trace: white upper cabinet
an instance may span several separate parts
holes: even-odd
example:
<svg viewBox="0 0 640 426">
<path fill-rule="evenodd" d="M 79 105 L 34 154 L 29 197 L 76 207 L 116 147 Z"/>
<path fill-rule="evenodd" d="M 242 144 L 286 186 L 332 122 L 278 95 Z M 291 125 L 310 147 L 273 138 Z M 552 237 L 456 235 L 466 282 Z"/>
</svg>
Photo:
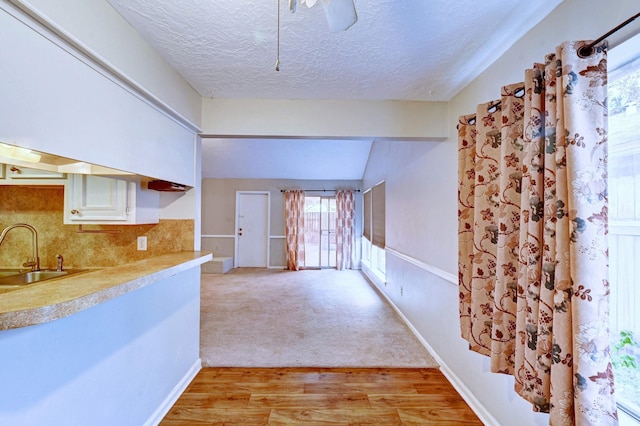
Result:
<svg viewBox="0 0 640 426">
<path fill-rule="evenodd" d="M 174 84 L 155 72 L 149 73 L 148 83 L 163 85 L 162 91 L 170 97 L 158 100 L 155 89 L 146 95 L 146 89 L 113 68 L 114 74 L 105 69 L 104 58 L 98 52 L 99 62 L 95 61 L 56 36 L 49 27 L 41 25 L 39 18 L 32 19 L 10 2 L 0 0 L 0 129 L 3 143 L 18 143 L 25 148 L 177 183 L 195 187 L 194 160 L 196 156 L 196 136 L 199 126 L 190 124 L 188 116 L 200 122 L 200 97 L 183 82 Z M 76 18 L 84 12 L 70 7 L 69 16 Z M 93 31 L 91 37 L 108 37 L 101 31 Z M 20 1 L 31 5 L 42 2 Z M 42 16 L 45 22 L 51 16 Z M 94 19 L 102 22 L 103 16 Z M 181 85 L 189 92 L 182 92 Z M 145 63 L 140 57 L 137 62 Z M 96 4 L 105 2 L 86 2 Z"/>
<path fill-rule="evenodd" d="M 0 164 L 0 185 L 64 185 L 65 181 L 65 174 L 57 172 L 37 169 L 8 164 Z"/>
<path fill-rule="evenodd" d="M 155 191 L 142 189 L 140 182 L 99 176 L 77 174 L 79 175 L 70 175 L 65 186 L 64 224 L 147 224 L 159 222 L 159 194 Z"/>
</svg>

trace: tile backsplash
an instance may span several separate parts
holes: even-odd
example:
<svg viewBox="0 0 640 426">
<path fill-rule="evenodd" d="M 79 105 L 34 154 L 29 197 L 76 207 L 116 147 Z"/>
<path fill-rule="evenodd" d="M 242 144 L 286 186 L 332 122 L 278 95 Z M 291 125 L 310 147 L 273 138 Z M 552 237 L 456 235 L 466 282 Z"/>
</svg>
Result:
<svg viewBox="0 0 640 426">
<path fill-rule="evenodd" d="M 101 230 L 114 231 L 118 233 L 80 233 L 78 225 L 63 225 L 64 189 L 60 186 L 0 186 L 0 231 L 9 225 L 17 223 L 26 223 L 33 226 L 38 232 L 39 255 L 42 269 L 56 267 L 56 254 L 62 254 L 65 268 L 86 268 L 115 266 L 170 252 L 194 250 L 194 220 L 160 220 L 159 224 L 137 225 L 83 225 L 84 231 Z M 0 248 L 0 268 L 19 268 L 32 254 L 32 236 L 29 230 L 17 227 L 9 232 Z M 137 251 L 137 236 L 147 236 L 147 251 Z"/>
</svg>

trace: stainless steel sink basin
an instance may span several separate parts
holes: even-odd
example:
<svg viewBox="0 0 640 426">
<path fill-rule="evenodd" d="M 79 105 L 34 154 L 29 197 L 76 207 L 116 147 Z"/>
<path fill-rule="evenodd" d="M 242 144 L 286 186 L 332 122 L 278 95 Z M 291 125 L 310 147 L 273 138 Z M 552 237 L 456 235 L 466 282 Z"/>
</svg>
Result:
<svg viewBox="0 0 640 426">
<path fill-rule="evenodd" d="M 41 271 L 19 272 L 4 276 L 0 275 L 0 286 L 19 286 L 66 276 L 72 274 L 82 272 L 85 270 L 75 270 L 53 271 L 43 270 Z"/>
<path fill-rule="evenodd" d="M 22 271 L 18 269 L 0 269 L 0 278 L 2 277 L 20 274 Z"/>
<path fill-rule="evenodd" d="M 69 273 L 66 271 L 37 271 L 33 272 L 29 272 L 18 275 L 24 278 L 25 282 L 28 283 L 35 282 L 67 275 Z"/>
</svg>

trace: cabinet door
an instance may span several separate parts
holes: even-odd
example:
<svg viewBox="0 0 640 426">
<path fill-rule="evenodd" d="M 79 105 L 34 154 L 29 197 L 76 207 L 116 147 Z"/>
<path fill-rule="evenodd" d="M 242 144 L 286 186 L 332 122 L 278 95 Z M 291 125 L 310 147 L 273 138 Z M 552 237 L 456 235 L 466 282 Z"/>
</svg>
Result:
<svg viewBox="0 0 640 426">
<path fill-rule="evenodd" d="M 11 179 L 17 179 L 15 180 L 24 179 L 60 179 L 64 177 L 64 174 L 62 173 L 51 171 L 36 169 L 13 165 L 7 165 L 8 174 Z"/>
<path fill-rule="evenodd" d="M 65 190 L 66 203 L 65 210 L 65 223 L 73 223 L 94 222 L 98 221 L 109 222 L 127 221 L 129 212 L 128 197 L 128 182 L 123 180 L 90 175 L 71 175 Z"/>
<path fill-rule="evenodd" d="M 28 185 L 32 186 L 47 185 L 65 185 L 65 174 L 54 171 L 44 170 L 25 167 L 21 165 L 5 164 L 0 164 L 0 184 L 5 185 Z"/>
</svg>

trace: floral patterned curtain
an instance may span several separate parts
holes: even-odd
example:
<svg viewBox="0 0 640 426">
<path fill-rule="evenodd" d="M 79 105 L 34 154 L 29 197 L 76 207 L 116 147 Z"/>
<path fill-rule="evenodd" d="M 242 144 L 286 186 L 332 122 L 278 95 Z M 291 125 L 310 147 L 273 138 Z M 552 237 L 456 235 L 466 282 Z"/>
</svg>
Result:
<svg viewBox="0 0 640 426">
<path fill-rule="evenodd" d="M 304 217 L 305 195 L 304 191 L 300 190 L 290 190 L 285 192 L 285 231 L 286 237 L 287 269 L 297 271 L 304 267 L 305 259 Z"/>
<path fill-rule="evenodd" d="M 340 270 L 351 269 L 353 265 L 353 248 L 355 241 L 355 204 L 354 191 L 350 190 L 337 190 L 336 195 L 336 269 Z"/>
<path fill-rule="evenodd" d="M 515 375 L 515 391 L 532 403 L 534 411 L 550 412 L 550 425 L 617 425 L 608 332 L 609 301 L 607 219 L 607 79 L 605 46 L 599 46 L 589 57 L 580 57 L 578 50 L 585 42 L 566 42 L 545 58 L 545 62 L 525 71 L 525 82 L 503 87 L 501 100 L 479 105 L 475 114 L 459 118 L 459 304 L 462 337 L 468 340 L 471 350 L 491 357 L 491 371 Z"/>
</svg>

